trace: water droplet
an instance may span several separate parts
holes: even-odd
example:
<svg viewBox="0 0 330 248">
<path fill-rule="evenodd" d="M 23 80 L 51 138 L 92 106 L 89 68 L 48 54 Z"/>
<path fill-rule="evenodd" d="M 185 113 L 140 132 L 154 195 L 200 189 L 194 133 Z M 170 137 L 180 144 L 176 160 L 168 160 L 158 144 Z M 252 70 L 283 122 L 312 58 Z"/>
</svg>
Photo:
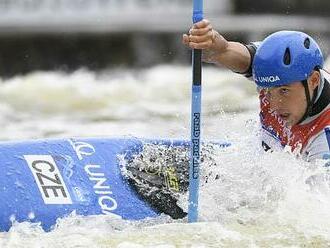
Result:
<svg viewBox="0 0 330 248">
<path fill-rule="evenodd" d="M 31 220 L 35 218 L 35 216 L 34 212 L 31 212 L 28 214 L 28 218 Z"/>
</svg>

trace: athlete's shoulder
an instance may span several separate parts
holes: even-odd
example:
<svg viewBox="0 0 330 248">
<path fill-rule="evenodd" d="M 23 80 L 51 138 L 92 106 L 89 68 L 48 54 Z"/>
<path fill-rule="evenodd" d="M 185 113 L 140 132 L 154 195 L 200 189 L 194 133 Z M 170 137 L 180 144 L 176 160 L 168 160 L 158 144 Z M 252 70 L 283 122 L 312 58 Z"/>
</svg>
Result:
<svg viewBox="0 0 330 248">
<path fill-rule="evenodd" d="M 263 41 L 253 41 L 255 42 L 251 42 L 245 46 L 249 47 L 252 47 L 256 50 L 259 48 L 262 42 Z"/>
<path fill-rule="evenodd" d="M 250 80 L 253 80 L 252 73 L 252 65 L 256 52 L 258 48 L 262 42 L 260 41 L 254 41 L 256 42 L 251 42 L 247 44 L 243 44 L 247 49 L 249 52 L 251 60 L 250 63 L 248 70 L 242 73 L 238 72 L 235 72 L 243 75 Z"/>
<path fill-rule="evenodd" d="M 321 70 L 321 74 L 325 81 L 328 83 L 330 82 L 330 73 L 329 72 L 325 70 Z"/>
<path fill-rule="evenodd" d="M 309 161 L 313 161 L 317 159 L 330 159 L 330 124 L 322 128 L 322 130 L 317 133 L 313 138 L 311 138 L 304 150 L 304 155 L 302 156 L 306 156 L 306 160 Z"/>
</svg>

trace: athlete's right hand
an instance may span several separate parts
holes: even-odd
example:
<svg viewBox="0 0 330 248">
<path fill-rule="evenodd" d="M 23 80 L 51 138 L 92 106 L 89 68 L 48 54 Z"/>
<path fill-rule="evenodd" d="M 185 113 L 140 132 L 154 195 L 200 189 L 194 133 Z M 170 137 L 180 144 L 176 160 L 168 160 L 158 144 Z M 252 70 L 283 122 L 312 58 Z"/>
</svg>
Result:
<svg viewBox="0 0 330 248">
<path fill-rule="evenodd" d="M 189 34 L 183 34 L 182 43 L 192 49 L 203 49 L 203 61 L 210 63 L 217 63 L 220 55 L 225 52 L 228 46 L 228 41 L 215 30 L 213 28 L 211 24 L 208 20 L 204 19 L 203 20 L 194 24 L 189 31 Z"/>
</svg>

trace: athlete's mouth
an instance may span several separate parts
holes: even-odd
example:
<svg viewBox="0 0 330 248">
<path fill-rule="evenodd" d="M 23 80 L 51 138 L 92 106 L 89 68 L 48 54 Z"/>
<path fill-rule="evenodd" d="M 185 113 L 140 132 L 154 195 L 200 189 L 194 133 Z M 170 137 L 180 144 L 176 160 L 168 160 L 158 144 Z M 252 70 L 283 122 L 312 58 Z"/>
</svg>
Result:
<svg viewBox="0 0 330 248">
<path fill-rule="evenodd" d="M 281 113 L 283 114 L 279 114 L 280 118 L 283 120 L 287 121 L 289 118 L 290 114 L 288 113 Z"/>
</svg>

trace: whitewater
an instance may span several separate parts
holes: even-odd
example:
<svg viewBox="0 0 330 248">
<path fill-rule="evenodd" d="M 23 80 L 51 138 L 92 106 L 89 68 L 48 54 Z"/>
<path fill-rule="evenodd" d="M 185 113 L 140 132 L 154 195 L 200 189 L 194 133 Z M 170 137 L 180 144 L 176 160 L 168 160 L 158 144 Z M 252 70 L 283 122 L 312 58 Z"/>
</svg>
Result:
<svg viewBox="0 0 330 248">
<path fill-rule="evenodd" d="M 307 163 L 287 153 L 264 153 L 259 146 L 258 99 L 254 84 L 239 75 L 214 67 L 206 67 L 203 72 L 202 121 L 202 139 L 206 141 L 228 141 L 233 145 L 225 149 L 213 149 L 202 164 L 202 181 L 200 192 L 199 223 L 188 224 L 186 219 L 174 221 L 164 214 L 158 218 L 139 221 L 127 221 L 114 216 L 78 216 L 74 213 L 67 217 L 59 220 L 50 232 L 46 232 L 37 224 L 13 222 L 13 227 L 7 232 L 0 232 L 0 247 L 157 247 L 161 248 L 176 247 L 330 247 L 330 191 L 328 169 L 321 160 L 311 163 Z M 8 79 L 2 79 L 0 85 L 0 118 L 2 125 L 1 140 L 21 140 L 47 138 L 88 137 L 128 137 L 189 139 L 190 131 L 190 113 L 191 67 L 179 65 L 161 65 L 146 69 L 139 70 L 120 68 L 95 73 L 84 69 L 69 73 L 59 71 L 43 72 L 36 72 Z M 187 196 L 183 196 L 180 200 L 181 207 L 186 208 Z"/>
</svg>

